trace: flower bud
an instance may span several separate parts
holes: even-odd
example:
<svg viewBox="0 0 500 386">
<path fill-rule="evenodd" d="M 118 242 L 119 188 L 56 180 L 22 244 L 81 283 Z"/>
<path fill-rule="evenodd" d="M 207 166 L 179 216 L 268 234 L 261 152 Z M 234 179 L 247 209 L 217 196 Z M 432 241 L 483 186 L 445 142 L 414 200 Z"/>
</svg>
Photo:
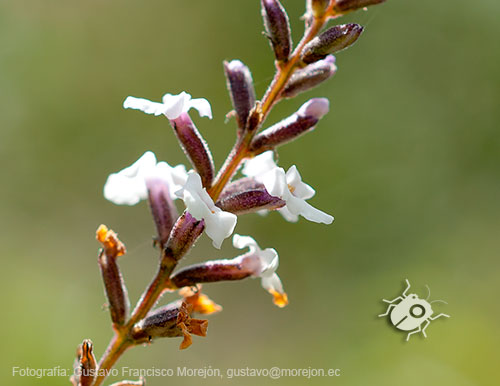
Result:
<svg viewBox="0 0 500 386">
<path fill-rule="evenodd" d="M 152 178 L 146 180 L 146 187 L 147 185 L 149 204 L 157 230 L 158 239 L 157 240 L 161 247 L 164 247 L 164 245 L 168 239 L 172 228 L 178 216 L 177 210 L 170 194 L 168 185 L 163 180 Z"/>
<path fill-rule="evenodd" d="M 251 143 L 250 150 L 257 154 L 273 149 L 277 146 L 287 143 L 294 140 L 299 136 L 313 130 L 318 121 L 329 111 L 329 101 L 325 98 L 313 98 L 301 106 L 299 110 L 291 116 L 281 121 L 269 128 L 263 131 L 256 136 Z"/>
<path fill-rule="evenodd" d="M 325 58 L 328 54 L 332 54 L 348 47 L 354 43 L 359 37 L 363 30 L 363 27 L 357 24 L 347 24 L 343 25 L 339 25 L 329 28 L 329 29 L 313 39 L 305 46 L 302 55 L 302 61 L 309 64 Z"/>
<path fill-rule="evenodd" d="M 311 64 L 302 69 L 296 70 L 291 77 L 281 94 L 281 97 L 288 98 L 292 98 L 303 92 L 307 91 L 317 86 L 335 74 L 336 70 L 335 61 L 335 56 L 330 55 L 323 59 Z"/>
<path fill-rule="evenodd" d="M 281 4 L 278 0 L 261 0 L 262 8 L 262 14 L 267 37 L 269 38 L 272 49 L 273 48 L 276 60 L 283 62 L 287 61 L 292 49 L 292 44 L 290 27 L 287 13 Z"/>
<path fill-rule="evenodd" d="M 175 261 L 179 261 L 189 250 L 204 230 L 204 220 L 199 221 L 188 212 L 186 212 L 179 217 L 172 230 L 165 246 L 164 253 Z"/>
<path fill-rule="evenodd" d="M 264 186 L 253 178 L 249 177 L 243 177 L 226 185 L 221 194 L 220 199 L 230 196 L 243 191 L 250 190 L 258 189 Z"/>
<path fill-rule="evenodd" d="M 224 62 L 224 69 L 227 82 L 227 86 L 233 106 L 236 112 L 236 116 L 239 128 L 242 129 L 245 127 L 249 114 L 255 103 L 255 92 L 252 77 L 248 67 L 238 60 L 233 60 L 230 62 Z"/>
<path fill-rule="evenodd" d="M 126 287 L 124 281 L 117 263 L 117 257 L 125 253 L 125 248 L 114 232 L 101 224 L 97 232 L 97 239 L 103 244 L 103 248 L 100 252 L 98 262 L 101 272 L 105 288 L 111 318 L 113 323 L 119 325 L 123 325 L 128 315 L 129 309 L 129 301 Z"/>
<path fill-rule="evenodd" d="M 193 286 L 200 283 L 208 283 L 212 282 L 240 280 L 252 276 L 257 276 L 260 272 L 261 268 L 260 263 L 253 254 L 245 254 L 232 259 L 207 261 L 203 263 L 191 265 L 183 268 L 172 275 L 170 279 L 177 287 Z"/>
<path fill-rule="evenodd" d="M 385 2 L 385 0 L 335 0 L 334 11 L 338 13 L 344 14 L 348 12 L 354 11 L 358 9 L 377 4 Z"/>
<path fill-rule="evenodd" d="M 132 331 L 132 338 L 138 343 L 148 342 L 155 338 L 164 337 L 179 337 L 183 335 L 184 339 L 180 346 L 180 350 L 191 346 L 191 333 L 200 336 L 206 336 L 208 321 L 206 320 L 195 319 L 190 317 L 190 313 L 193 308 L 184 302 L 179 306 L 177 301 L 168 305 L 164 306 L 152 311 L 143 319 L 135 325 Z"/>
<path fill-rule="evenodd" d="M 274 210 L 283 207 L 287 203 L 278 197 L 271 196 L 267 191 L 263 185 L 259 188 L 242 191 L 229 195 L 222 196 L 216 204 L 220 208 L 225 211 L 239 215 L 242 214 L 253 213 L 262 210 Z"/>
<path fill-rule="evenodd" d="M 78 385 L 81 386 L 92 386 L 96 373 L 96 361 L 95 357 L 93 353 L 93 345 L 90 340 L 86 339 L 79 347 L 77 351 L 77 357 L 79 362 L 78 377 L 79 380 Z"/>
<path fill-rule="evenodd" d="M 170 121 L 180 143 L 186 155 L 196 171 L 202 177 L 203 186 L 209 188 L 211 185 L 214 175 L 214 166 L 212 156 L 207 144 L 195 126 L 188 114 L 184 112 L 178 117 Z"/>
</svg>

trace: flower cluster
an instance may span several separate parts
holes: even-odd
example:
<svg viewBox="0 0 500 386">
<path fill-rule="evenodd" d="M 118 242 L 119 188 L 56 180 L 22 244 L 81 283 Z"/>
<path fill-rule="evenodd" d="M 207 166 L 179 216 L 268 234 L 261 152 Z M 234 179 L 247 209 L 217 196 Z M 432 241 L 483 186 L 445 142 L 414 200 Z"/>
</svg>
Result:
<svg viewBox="0 0 500 386">
<path fill-rule="evenodd" d="M 122 107 L 167 118 L 190 166 L 180 165 L 172 166 L 163 160 L 159 162 L 153 152 L 147 151 L 129 166 L 108 176 L 104 186 L 104 197 L 116 205 L 135 205 L 144 200 L 148 201 L 157 232 L 154 243 L 160 251 L 160 262 L 157 274 L 131 313 L 128 296 L 117 260 L 126 253 L 125 247 L 114 232 L 103 225 L 97 230 L 97 239 L 102 245 L 98 261 L 103 280 L 115 336 L 98 365 L 94 359 L 91 342 L 86 340 L 80 348 L 77 364 L 81 369 L 105 370 L 110 368 L 119 356 L 129 347 L 150 342 L 159 337 L 183 337 L 180 349 L 187 348 L 192 342 L 191 335 L 206 336 L 208 320 L 192 318 L 192 313 L 209 314 L 222 309 L 200 290 L 208 283 L 259 278 L 263 288 L 272 295 L 274 303 L 281 308 L 288 304 L 288 298 L 277 272 L 280 257 L 274 248 L 262 249 L 252 237 L 233 234 L 242 214 L 278 211 L 286 221 L 297 222 L 300 217 L 315 223 L 331 224 L 335 218 L 308 203 L 316 191 L 304 181 L 295 164 L 286 171 L 275 162 L 278 148 L 313 130 L 329 110 L 330 104 L 327 98 L 313 98 L 306 101 L 295 113 L 267 128 L 262 129 L 269 112 L 277 102 L 298 96 L 332 77 L 337 71 L 333 54 L 350 46 L 359 38 L 364 28 L 356 24 L 337 25 L 320 32 L 327 22 L 349 12 L 384 1 L 380 0 L 308 0 L 305 17 L 306 34 L 294 50 L 287 13 L 278 0 L 261 0 L 265 31 L 275 56 L 276 75 L 262 99 L 256 99 L 251 72 L 239 59 L 224 63 L 224 72 L 233 109 L 227 116 L 236 118 L 236 144 L 217 173 L 211 151 L 190 116 L 190 109 L 196 109 L 200 116 L 212 119 L 211 105 L 205 98 L 193 98 L 186 91 L 176 95 L 166 93 L 160 103 L 128 95 Z M 232 258 L 211 260 L 177 269 L 177 265 L 204 232 L 212 241 L 213 247 L 220 249 L 223 241 L 232 235 L 233 247 L 246 250 Z M 99 375 L 74 377 L 73 385 L 100 385 L 105 377 Z M 160 307 L 153 308 L 163 293 L 177 291 L 180 298 Z M 123 385 L 143 384 L 124 380 Z"/>
</svg>

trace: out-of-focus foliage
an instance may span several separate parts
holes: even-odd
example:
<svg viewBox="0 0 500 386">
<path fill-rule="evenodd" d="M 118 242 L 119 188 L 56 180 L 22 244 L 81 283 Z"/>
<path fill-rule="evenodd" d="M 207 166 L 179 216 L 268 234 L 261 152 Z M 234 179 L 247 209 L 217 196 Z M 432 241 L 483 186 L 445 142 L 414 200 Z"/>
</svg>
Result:
<svg viewBox="0 0 500 386">
<path fill-rule="evenodd" d="M 211 366 L 215 368 L 341 368 L 338 385 L 446 384 L 455 386 L 496 384 L 499 338 L 497 296 L 499 288 L 500 139 L 498 21 L 500 6 L 496 1 L 452 2 L 390 0 L 383 5 L 350 15 L 341 22 L 357 22 L 367 27 L 357 44 L 337 56 L 338 72 L 330 82 L 292 102 L 282 102 L 269 117 L 269 124 L 295 111 L 310 96 L 330 97 L 332 109 L 313 133 L 279 151 L 282 166 L 298 165 L 305 180 L 318 189 L 312 204 L 336 216 L 333 226 L 321 226 L 302 220 L 297 224 L 286 223 L 279 215 L 240 217 L 236 232 L 253 235 L 262 247 L 272 246 L 280 252 L 280 274 L 291 301 L 287 309 L 277 309 L 255 280 L 236 286 L 226 282 L 204 288 L 225 310 L 211 318 L 208 337 L 196 339 L 191 349 L 179 353 L 177 341 L 166 340 L 127 352 L 118 366 L 170 368 Z M 103 200 L 101 189 L 107 175 L 133 162 L 148 148 L 173 165 L 185 161 L 166 120 L 122 109 L 121 103 L 128 94 L 157 100 L 166 92 L 186 91 L 211 101 L 215 117 L 212 121 L 192 116 L 210 145 L 219 166 L 234 141 L 235 122 L 223 123 L 231 104 L 225 90 L 222 60 L 239 58 L 251 68 L 259 97 L 273 76 L 273 56 L 263 35 L 259 1 L 61 1 L 6 1 L 0 2 L 0 154 L 1 170 L 0 209 L 2 276 L 1 383 L 12 385 L 68 385 L 66 378 L 12 378 L 12 366 L 71 368 L 76 345 L 90 337 L 99 356 L 112 335 L 96 261 L 95 228 L 103 222 L 118 232 L 130 252 L 120 261 L 134 303 L 154 271 L 157 257 L 150 244 L 154 229 L 146 204 L 121 208 Z M 446 299 L 450 305 L 435 303 L 435 309 L 453 316 L 430 324 L 427 340 L 415 335 L 408 344 L 402 334 L 376 315 L 385 309 L 381 297 L 394 298 L 402 291 L 404 278 L 410 279 L 417 294 L 426 295 L 425 284 L 431 286 L 433 299 Z M 282 1 L 289 12 L 295 42 L 302 34 L 302 1 Z M 185 261 L 190 263 L 218 257 L 205 236 Z M 219 378 L 203 380 L 182 377 L 174 379 L 150 378 L 147 385 L 204 383 L 217 385 Z M 284 378 L 272 384 L 304 384 L 302 378 Z M 229 258 L 237 253 L 226 240 L 222 252 Z M 256 379 L 244 378 L 237 383 L 254 386 Z M 314 384 L 331 384 L 331 378 L 316 378 Z"/>
</svg>

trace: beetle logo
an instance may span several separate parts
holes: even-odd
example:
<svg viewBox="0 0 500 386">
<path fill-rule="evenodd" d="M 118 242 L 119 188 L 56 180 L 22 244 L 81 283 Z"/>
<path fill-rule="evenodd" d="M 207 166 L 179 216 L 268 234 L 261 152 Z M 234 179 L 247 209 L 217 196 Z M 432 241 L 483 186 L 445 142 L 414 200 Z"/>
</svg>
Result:
<svg viewBox="0 0 500 386">
<path fill-rule="evenodd" d="M 429 326 L 430 322 L 440 317 L 451 317 L 443 313 L 433 316 L 433 312 L 431 304 L 435 302 L 442 302 L 448 304 L 442 300 L 427 301 L 430 296 L 430 290 L 427 285 L 428 293 L 427 299 L 421 299 L 415 294 L 406 295 L 410 288 L 410 282 L 406 279 L 407 286 L 402 295 L 392 300 L 382 300 L 389 305 L 385 313 L 377 316 L 382 317 L 390 314 L 390 322 L 398 329 L 404 331 L 410 331 L 407 336 L 406 341 L 410 340 L 410 335 L 420 332 L 427 338 L 425 330 Z"/>
</svg>

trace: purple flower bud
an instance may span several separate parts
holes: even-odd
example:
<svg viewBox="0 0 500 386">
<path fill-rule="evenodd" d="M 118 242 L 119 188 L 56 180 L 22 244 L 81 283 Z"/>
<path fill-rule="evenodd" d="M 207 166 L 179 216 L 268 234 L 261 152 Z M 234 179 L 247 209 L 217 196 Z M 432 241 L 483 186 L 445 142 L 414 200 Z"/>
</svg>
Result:
<svg viewBox="0 0 500 386">
<path fill-rule="evenodd" d="M 262 188 L 264 186 L 253 178 L 249 177 L 243 177 L 227 185 L 222 192 L 219 199 L 222 199 L 243 191 L 258 189 Z"/>
<path fill-rule="evenodd" d="M 224 67 L 227 84 L 233 106 L 236 112 L 236 116 L 239 128 L 242 129 L 245 127 L 249 114 L 255 103 L 255 92 L 252 77 L 248 67 L 238 60 L 233 60 L 230 62 L 224 62 Z"/>
<path fill-rule="evenodd" d="M 178 216 L 177 210 L 170 195 L 169 188 L 165 182 L 165 181 L 158 179 L 147 179 L 146 184 L 148 191 L 149 204 L 157 230 L 158 237 L 158 241 L 161 247 L 164 247 L 164 245 L 168 239 L 171 230 Z"/>
<path fill-rule="evenodd" d="M 269 128 L 263 131 L 256 136 L 251 143 L 250 150 L 258 154 L 294 140 L 299 136 L 313 130 L 318 121 L 329 111 L 329 101 L 325 98 L 313 98 L 301 106 L 299 110 L 291 116 L 281 121 Z"/>
<path fill-rule="evenodd" d="M 309 90 L 317 86 L 335 74 L 336 70 L 335 61 L 335 56 L 330 55 L 323 59 L 311 64 L 302 69 L 296 70 L 291 77 L 281 94 L 281 97 L 288 98 L 292 98 L 301 93 Z"/>
<path fill-rule="evenodd" d="M 239 215 L 242 214 L 253 213 L 260 210 L 274 210 L 285 206 L 286 202 L 278 197 L 271 196 L 267 191 L 263 185 L 260 189 L 254 189 L 243 191 L 229 195 L 222 196 L 216 204 L 220 208 L 225 211 Z"/>
<path fill-rule="evenodd" d="M 205 283 L 225 281 L 241 280 L 250 276 L 254 276 L 259 275 L 261 267 L 257 259 L 253 255 L 247 254 L 228 260 L 215 260 L 189 266 L 183 268 L 172 275 L 170 279 L 177 287 L 193 286 L 199 283 Z"/>
<path fill-rule="evenodd" d="M 385 0 L 336 0 L 335 2 L 334 9 L 337 13 L 341 13 L 345 14 L 345 13 L 369 6 L 374 5 L 385 2 Z"/>
<path fill-rule="evenodd" d="M 203 186 L 209 188 L 211 185 L 214 175 L 214 166 L 212 156 L 207 144 L 197 129 L 187 113 L 183 113 L 178 117 L 170 121 L 173 128 L 186 155 L 196 171 L 202 177 Z"/>
<path fill-rule="evenodd" d="M 359 37 L 363 30 L 363 27 L 357 24 L 346 24 L 332 27 L 310 41 L 304 48 L 302 55 L 302 61 L 306 63 L 313 63 L 324 58 L 329 54 L 335 53 L 352 45 Z"/>
<path fill-rule="evenodd" d="M 129 301 L 126 287 L 117 262 L 117 257 L 125 254 L 125 248 L 112 230 L 109 230 L 102 224 L 97 231 L 97 240 L 103 244 L 103 248 L 100 252 L 98 260 L 98 264 L 100 268 L 106 294 L 108 301 L 108 305 L 111 317 L 113 323 L 119 325 L 123 325 L 128 315 L 129 309 Z"/>
<path fill-rule="evenodd" d="M 108 256 L 101 250 L 98 261 L 104 283 L 106 295 L 107 296 L 109 309 L 113 323 L 120 325 L 124 324 L 129 312 L 129 303 L 127 291 L 125 284 L 117 263 L 116 259 Z"/>
<path fill-rule="evenodd" d="M 290 27 L 287 13 L 281 4 L 278 0 L 261 0 L 262 8 L 262 15 L 267 36 L 274 51 L 276 59 L 283 62 L 287 61 L 292 49 L 292 44 Z"/>
<path fill-rule="evenodd" d="M 188 212 L 186 212 L 179 217 L 172 230 L 169 238 L 165 246 L 164 253 L 167 256 L 171 258 L 175 261 L 179 261 L 189 250 L 204 230 L 204 220 L 199 221 Z"/>
</svg>

